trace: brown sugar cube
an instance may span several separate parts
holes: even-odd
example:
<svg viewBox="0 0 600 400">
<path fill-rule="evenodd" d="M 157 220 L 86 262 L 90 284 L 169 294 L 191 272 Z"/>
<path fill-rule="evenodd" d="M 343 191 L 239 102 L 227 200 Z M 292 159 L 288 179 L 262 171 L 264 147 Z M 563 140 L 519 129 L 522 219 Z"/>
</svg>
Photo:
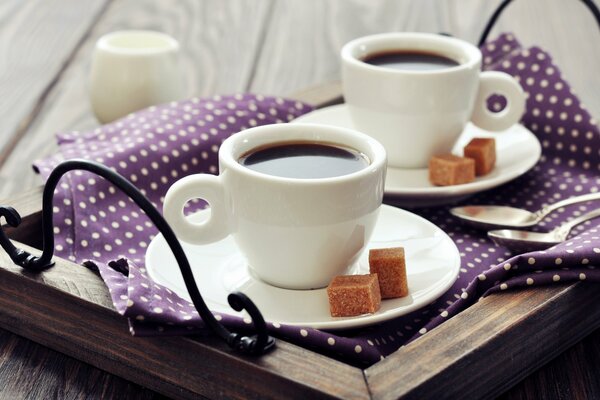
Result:
<svg viewBox="0 0 600 400">
<path fill-rule="evenodd" d="M 450 154 L 433 156 L 429 162 L 429 179 L 432 184 L 440 186 L 445 186 L 469 183 L 475 179 L 475 161 L 470 158 L 461 157 Z"/>
<path fill-rule="evenodd" d="M 369 252 L 369 260 L 370 272 L 378 276 L 381 294 L 382 298 L 391 298 L 404 297 L 408 295 L 408 289 L 406 269 L 404 249 L 400 247 L 393 248 L 371 249 Z"/>
<path fill-rule="evenodd" d="M 475 165 L 476 175 L 479 176 L 485 175 L 492 171 L 495 165 L 496 159 L 495 138 L 473 138 L 464 148 L 464 156 L 475 160 Z"/>
<path fill-rule="evenodd" d="M 369 313 L 374 313 L 380 308 L 381 298 L 377 275 L 369 274 L 371 275 L 349 275 L 337 276 L 332 280 L 327 288 L 331 316 L 338 317 L 354 316 Z"/>
</svg>

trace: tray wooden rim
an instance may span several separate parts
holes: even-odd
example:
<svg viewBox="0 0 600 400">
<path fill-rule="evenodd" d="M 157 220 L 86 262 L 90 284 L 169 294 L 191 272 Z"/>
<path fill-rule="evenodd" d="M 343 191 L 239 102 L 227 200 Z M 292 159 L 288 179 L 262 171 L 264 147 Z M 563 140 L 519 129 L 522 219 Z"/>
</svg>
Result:
<svg viewBox="0 0 600 400">
<path fill-rule="evenodd" d="M 276 350 L 260 358 L 240 357 L 211 335 L 192 339 L 183 337 L 134 338 L 129 335 L 126 321 L 113 309 L 107 289 L 97 275 L 66 260 L 56 259 L 56 267 L 35 276 L 13 265 L 5 252 L 0 252 L 0 327 L 169 396 L 177 398 L 217 397 L 362 398 L 386 399 L 399 398 L 488 398 L 498 395 L 600 326 L 600 310 L 594 306 L 600 299 L 600 293 L 593 285 L 575 284 L 533 288 L 492 295 L 482 300 L 413 343 L 403 347 L 385 359 L 366 369 L 356 368 L 279 339 Z M 13 240 L 38 246 L 41 218 L 41 187 L 2 202 L 18 209 L 24 219 L 22 225 L 10 233 Z M 339 83 L 314 87 L 292 97 L 319 107 L 340 102 Z"/>
</svg>

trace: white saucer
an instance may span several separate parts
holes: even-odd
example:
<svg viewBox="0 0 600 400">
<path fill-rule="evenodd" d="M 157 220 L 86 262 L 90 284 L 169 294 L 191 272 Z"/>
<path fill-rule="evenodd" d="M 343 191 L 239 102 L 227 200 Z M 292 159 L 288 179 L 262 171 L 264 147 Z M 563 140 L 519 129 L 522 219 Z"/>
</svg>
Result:
<svg viewBox="0 0 600 400">
<path fill-rule="evenodd" d="M 453 150 L 454 154 L 462 156 L 462 148 L 474 137 L 492 137 L 496 138 L 497 160 L 496 166 L 490 174 L 477 178 L 474 182 L 459 185 L 440 187 L 434 186 L 429 182 L 427 169 L 400 169 L 388 167 L 385 189 L 385 193 L 392 198 L 394 205 L 410 207 L 422 207 L 452 203 L 475 193 L 495 187 L 507 182 L 525 173 L 535 165 L 541 156 L 541 146 L 536 136 L 523 125 L 517 124 L 503 132 L 493 134 L 482 130 L 469 122 Z M 319 109 L 295 119 L 294 123 L 315 123 L 326 124 L 349 128 L 354 128 L 346 105 L 342 104 Z"/>
<path fill-rule="evenodd" d="M 198 285 L 205 302 L 212 311 L 238 315 L 228 304 L 226 298 L 230 292 L 241 291 L 250 297 L 260 309 L 267 321 L 323 329 L 337 329 L 358 327 L 378 323 L 407 313 L 429 304 L 445 292 L 456 280 L 460 265 L 459 252 L 452 240 L 440 229 L 423 218 L 404 210 L 383 205 L 379 217 L 369 248 L 404 246 L 410 295 L 405 298 L 383 300 L 380 310 L 373 314 L 344 318 L 330 316 L 326 289 L 306 290 L 291 290 L 278 288 L 267 284 L 250 275 L 243 258 L 238 252 L 232 236 L 210 245 L 197 246 L 181 242 L 192 267 Z M 190 300 L 182 278 L 174 258 L 162 235 L 158 235 L 149 245 L 146 255 L 146 269 L 154 281 L 169 288 L 184 298 Z M 353 269 L 353 273 L 368 273 L 368 251 L 365 251 Z M 202 211 L 190 217 L 198 222 L 205 218 L 208 212 Z"/>
</svg>

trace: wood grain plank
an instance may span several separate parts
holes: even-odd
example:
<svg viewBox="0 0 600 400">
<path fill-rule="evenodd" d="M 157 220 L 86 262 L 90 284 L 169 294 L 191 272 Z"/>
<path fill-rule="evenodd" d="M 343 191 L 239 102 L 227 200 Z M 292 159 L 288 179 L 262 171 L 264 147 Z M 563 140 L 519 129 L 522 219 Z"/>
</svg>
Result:
<svg viewBox="0 0 600 400">
<path fill-rule="evenodd" d="M 575 399 L 580 400 L 595 399 L 599 397 L 600 389 L 600 383 L 597 366 L 600 365 L 600 328 L 592 334 L 563 353 L 545 366 L 529 376 L 510 390 L 498 398 L 498 400 L 545 399 Z"/>
<path fill-rule="evenodd" d="M 444 3 L 434 0 L 405 0 L 401 1 L 389 0 L 366 1 L 356 0 L 338 0 L 332 1 L 307 0 L 300 2 L 276 2 L 264 45 L 262 49 L 254 78 L 250 87 L 252 91 L 266 94 L 285 95 L 303 88 L 330 81 L 340 81 L 340 68 L 339 53 L 343 44 L 355 38 L 369 34 L 394 31 L 415 31 L 438 32 L 447 30 Z"/>
<path fill-rule="evenodd" d="M 41 215 L 43 187 L 39 186 L 29 190 L 25 191 L 16 196 L 14 196 L 9 199 L 4 199 L 0 200 L 0 205 L 16 207 L 18 212 L 21 217 L 21 222 L 19 226 L 15 228 L 3 223 L 6 221 L 1 221 L 6 233 L 9 237 L 17 241 L 22 242 L 34 247 L 41 248 L 42 242 L 42 238 L 40 234 L 42 228 Z"/>
<path fill-rule="evenodd" d="M 596 118 L 600 117 L 600 81 L 597 77 L 597 67 L 600 63 L 600 30 L 592 15 L 584 4 L 580 1 L 548 0 L 517 0 L 509 5 L 490 34 L 490 39 L 502 32 L 512 32 L 524 46 L 539 46 L 548 51 L 575 92 Z M 476 0 L 447 0 L 450 31 L 456 36 L 475 43 L 479 40 L 480 35 L 487 21 L 501 0 L 480 1 Z"/>
<path fill-rule="evenodd" d="M 39 274 L 26 273 L 12 263 L 7 255 L 1 251 L 0 259 L 0 326 L 24 337 L 166 395 L 178 398 L 195 398 L 199 396 L 237 398 L 350 398 L 369 398 L 366 384 L 361 370 L 279 340 L 276 350 L 260 358 L 243 357 L 232 351 L 220 340 L 211 335 L 194 339 L 183 337 L 131 337 L 126 320 L 114 311 L 107 288 L 96 274 L 78 265 L 58 259 L 54 268 Z M 22 248 L 35 254 L 40 252 L 23 244 Z"/>
<path fill-rule="evenodd" d="M 55 399 L 96 398 L 114 398 L 134 400 L 166 399 L 165 397 L 114 375 L 108 374 L 89 365 L 72 358 L 0 329 L 0 388 L 0 399 Z"/>
<path fill-rule="evenodd" d="M 58 5 L 56 1 L 29 1 L 11 0 L 0 2 L 0 60 L 0 89 L 3 99 L 0 103 L 0 131 L 2 135 L 0 142 L 0 163 L 5 159 L 29 122 L 39 102 L 45 95 L 48 88 L 52 86 L 58 74 L 71 57 L 73 52 L 103 9 L 108 0 L 92 0 L 84 2 L 77 0 L 63 0 Z"/>
<path fill-rule="evenodd" d="M 550 286 L 489 296 L 416 341 L 398 351 L 383 361 L 366 370 L 370 390 L 374 399 L 473 398 L 491 398 L 498 395 L 600 326 L 600 310 L 596 305 L 600 299 L 600 294 L 595 285 L 575 283 L 569 286 Z"/>
<path fill-rule="evenodd" d="M 148 29 L 161 31 L 170 34 L 181 43 L 183 59 L 182 74 L 187 90 L 186 97 L 242 92 L 247 89 L 255 67 L 256 57 L 260 47 L 272 1 L 249 2 L 241 0 L 215 1 L 179 0 L 175 3 L 158 0 L 114 0 L 100 19 L 65 71 L 61 79 L 48 95 L 35 119 L 11 155 L 0 169 L 0 197 L 8 196 L 39 185 L 40 179 L 29 167 L 32 161 L 55 153 L 57 148 L 53 134 L 59 131 L 83 130 L 98 126 L 90 107 L 88 78 L 92 53 L 96 40 L 103 34 L 122 29 Z"/>
</svg>

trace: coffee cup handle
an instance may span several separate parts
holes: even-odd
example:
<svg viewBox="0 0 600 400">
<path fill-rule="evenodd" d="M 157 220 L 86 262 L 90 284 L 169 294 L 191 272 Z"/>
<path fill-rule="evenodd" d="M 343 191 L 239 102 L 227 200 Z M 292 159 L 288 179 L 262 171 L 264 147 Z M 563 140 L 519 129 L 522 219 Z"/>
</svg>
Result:
<svg viewBox="0 0 600 400">
<path fill-rule="evenodd" d="M 487 71 L 480 74 L 480 83 L 474 109 L 471 120 L 474 124 L 483 129 L 493 131 L 501 131 L 507 129 L 519 121 L 525 110 L 526 99 L 525 93 L 519 83 L 511 76 L 503 72 L 495 71 Z M 498 94 L 504 96 L 508 102 L 506 106 L 501 112 L 493 112 L 488 109 L 487 100 L 492 94 Z"/>
<path fill-rule="evenodd" d="M 165 197 L 163 208 L 163 215 L 179 239 L 185 242 L 193 244 L 208 244 L 225 238 L 229 233 L 228 213 L 225 207 L 223 184 L 220 177 L 208 174 L 197 174 L 182 178 L 170 187 Z M 210 215 L 207 220 L 199 223 L 190 221 L 183 213 L 184 207 L 187 202 L 197 197 L 206 200 L 210 206 Z"/>
</svg>

